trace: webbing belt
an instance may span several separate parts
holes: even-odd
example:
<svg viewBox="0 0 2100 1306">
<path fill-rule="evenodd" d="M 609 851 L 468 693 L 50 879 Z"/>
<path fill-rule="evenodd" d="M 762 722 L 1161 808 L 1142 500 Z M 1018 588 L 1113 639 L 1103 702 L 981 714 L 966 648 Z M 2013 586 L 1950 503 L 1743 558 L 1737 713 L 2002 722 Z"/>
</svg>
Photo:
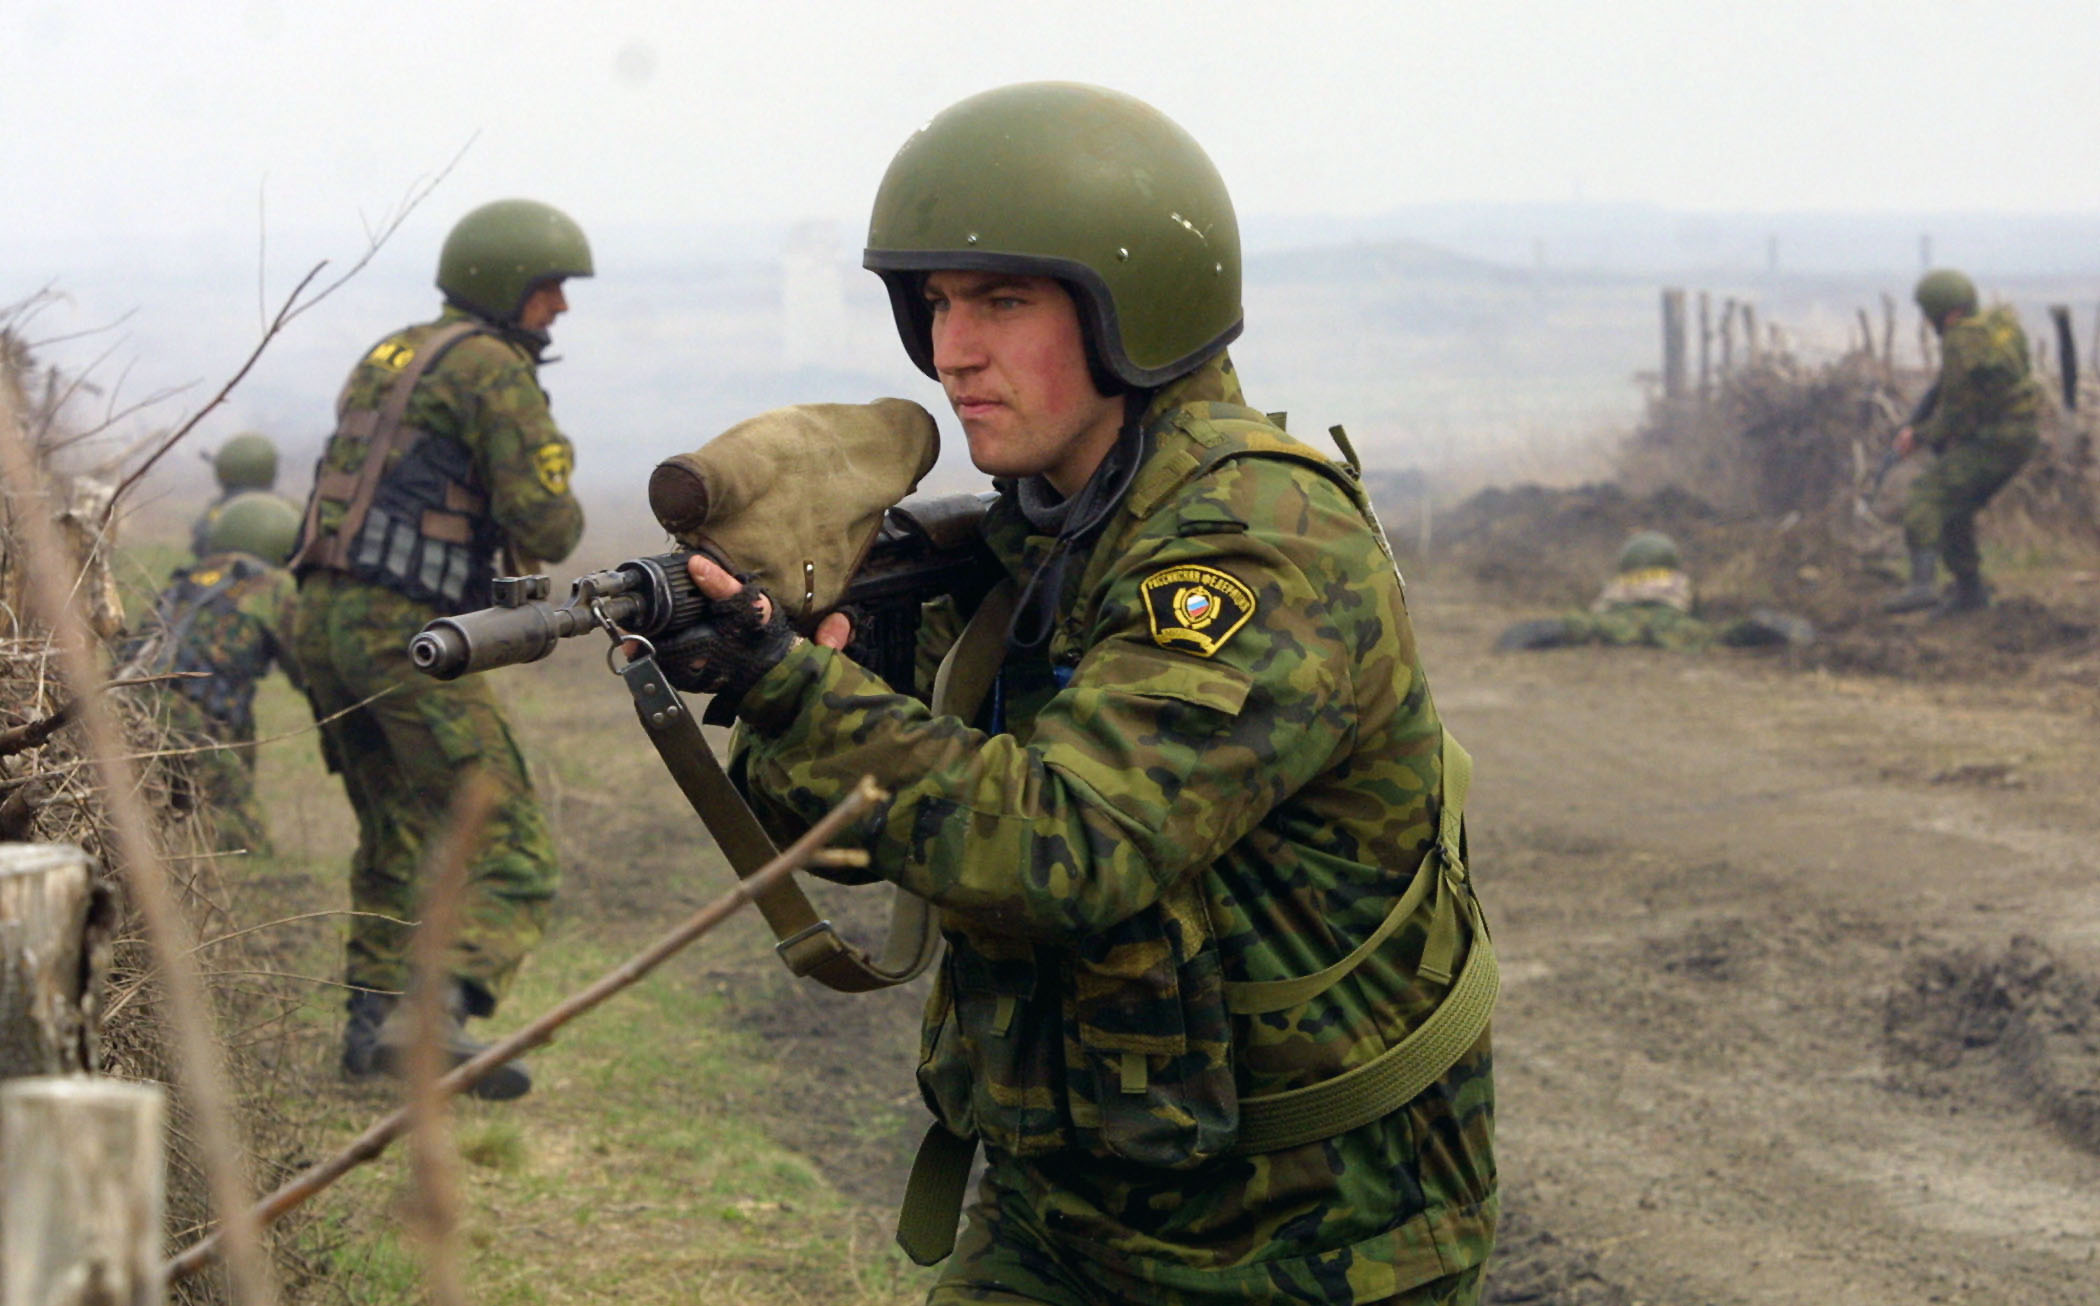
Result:
<svg viewBox="0 0 2100 1306">
<path fill-rule="evenodd" d="M 1463 808 L 1471 780 L 1471 756 L 1445 731 L 1442 746 L 1442 801 L 1437 839 L 1384 923 L 1346 957 L 1315 974 L 1281 981 L 1227 984 L 1227 1007 L 1237 1015 L 1263 1014 L 1303 1004 L 1341 980 L 1382 946 L 1426 897 L 1433 895 L 1431 922 L 1418 972 L 1448 983 L 1459 940 L 1460 912 L 1470 928 L 1470 949 L 1453 985 L 1422 1024 L 1376 1058 L 1336 1076 L 1299 1089 L 1241 1099 L 1236 1155 L 1274 1151 L 1341 1134 L 1391 1114 L 1439 1080 L 1474 1044 L 1487 1027 L 1499 986 L 1499 973 L 1483 917 L 1470 888 L 1464 856 Z M 951 1254 L 976 1144 L 936 1121 L 928 1130 L 915 1157 L 896 1231 L 897 1242 L 916 1263 L 929 1266 Z"/>
</svg>

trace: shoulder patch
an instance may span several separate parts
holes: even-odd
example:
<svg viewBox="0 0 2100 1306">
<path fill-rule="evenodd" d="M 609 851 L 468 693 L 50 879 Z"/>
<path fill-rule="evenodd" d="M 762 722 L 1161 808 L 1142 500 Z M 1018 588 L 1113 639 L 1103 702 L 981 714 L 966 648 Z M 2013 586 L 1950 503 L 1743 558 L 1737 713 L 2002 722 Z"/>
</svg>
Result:
<svg viewBox="0 0 2100 1306">
<path fill-rule="evenodd" d="M 399 336 L 387 339 L 374 348 L 368 356 L 368 361 L 389 371 L 399 373 L 415 356 L 417 351 Z"/>
<path fill-rule="evenodd" d="M 537 478 L 542 487 L 550 494 L 560 496 L 567 492 L 573 467 L 573 455 L 569 445 L 558 443 L 547 443 L 534 450 L 532 457 Z"/>
<path fill-rule="evenodd" d="M 1256 606 L 1252 590 L 1219 569 L 1200 565 L 1177 565 L 1160 570 L 1142 582 L 1141 588 L 1155 644 L 1163 648 L 1188 652 L 1205 659 L 1212 656 L 1253 616 Z"/>
</svg>

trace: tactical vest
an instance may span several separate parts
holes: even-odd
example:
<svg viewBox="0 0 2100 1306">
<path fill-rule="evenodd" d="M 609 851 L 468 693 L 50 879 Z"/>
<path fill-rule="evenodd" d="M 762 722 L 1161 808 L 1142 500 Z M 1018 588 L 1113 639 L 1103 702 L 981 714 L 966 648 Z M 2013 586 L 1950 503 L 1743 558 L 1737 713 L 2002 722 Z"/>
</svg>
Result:
<svg viewBox="0 0 2100 1306">
<path fill-rule="evenodd" d="M 348 407 L 355 371 L 338 402 L 338 425 L 317 469 L 298 548 L 288 566 L 298 576 L 317 568 L 341 571 L 453 614 L 487 606 L 502 533 L 491 518 L 471 452 L 461 440 L 412 428 L 404 421 L 409 401 L 418 382 L 451 348 L 472 335 L 495 335 L 494 329 L 474 322 L 451 322 L 411 345 L 404 332 L 374 347 L 414 350 L 375 408 Z M 363 445 L 366 453 L 354 473 L 328 467 L 328 455 L 341 441 Z M 338 504 L 343 512 L 334 530 L 322 532 L 322 504 Z"/>
<path fill-rule="evenodd" d="M 1068 950 L 1043 948 L 951 915 L 943 922 L 949 942 L 923 1029 L 918 1082 L 938 1122 L 922 1144 L 899 1222 L 899 1242 L 923 1265 L 948 1254 L 969 1161 L 980 1138 L 1015 1156 L 1037 1156 L 1079 1145 L 1149 1167 L 1185 1170 L 1224 1155 L 1272 1152 L 1339 1135 L 1391 1114 L 1444 1076 L 1485 1031 L 1499 985 L 1496 961 L 1466 866 L 1462 812 L 1472 769 L 1468 755 L 1446 733 L 1437 835 L 1382 923 L 1350 953 L 1315 973 L 1275 982 L 1225 980 L 1200 876 L 1175 885 L 1154 905 Z M 1333 1077 L 1297 1089 L 1242 1097 L 1236 1087 L 1242 1041 L 1291 1040 L 1314 1001 L 1377 953 L 1426 903 L 1429 927 L 1417 974 L 1448 987 L 1436 1008 L 1400 1042 L 1356 1060 Z M 1160 448 L 1133 483 L 1122 522 L 1133 529 L 1189 482 L 1236 457 L 1279 457 L 1306 465 L 1336 483 L 1356 506 L 1389 562 L 1392 552 L 1353 465 L 1338 465 L 1283 433 L 1261 413 L 1237 404 L 1195 401 L 1173 410 L 1151 433 Z M 1080 592 L 1091 592 L 1124 548 L 1114 527 L 1098 545 Z"/>
<path fill-rule="evenodd" d="M 242 555 L 217 555 L 210 567 L 200 563 L 177 571 L 155 604 L 158 630 L 132 647 L 127 660 L 145 675 L 177 673 L 169 687 L 195 703 L 214 722 L 226 728 L 225 738 L 251 739 L 254 728 L 253 703 L 257 682 L 269 669 L 272 653 L 268 641 L 238 609 L 241 583 L 268 574 L 269 568 L 259 560 Z"/>
</svg>

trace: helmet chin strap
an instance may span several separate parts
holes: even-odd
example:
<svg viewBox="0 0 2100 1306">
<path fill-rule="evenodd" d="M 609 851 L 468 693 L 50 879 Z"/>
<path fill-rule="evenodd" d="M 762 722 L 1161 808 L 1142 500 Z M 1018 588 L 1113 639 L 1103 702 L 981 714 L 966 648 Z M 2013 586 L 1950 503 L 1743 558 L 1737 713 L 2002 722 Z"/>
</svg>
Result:
<svg viewBox="0 0 2100 1306">
<path fill-rule="evenodd" d="M 1052 636 L 1070 564 L 1101 532 L 1123 502 L 1144 459 L 1146 440 L 1138 421 L 1149 401 L 1149 391 L 1130 390 L 1124 393 L 1124 420 L 1116 441 L 1084 486 L 1063 506 L 1062 523 L 1048 556 L 1029 578 L 1016 602 L 1006 641 L 1009 655 L 1039 656 Z M 1016 494 L 1026 494 L 1025 486 L 1016 486 Z"/>
</svg>

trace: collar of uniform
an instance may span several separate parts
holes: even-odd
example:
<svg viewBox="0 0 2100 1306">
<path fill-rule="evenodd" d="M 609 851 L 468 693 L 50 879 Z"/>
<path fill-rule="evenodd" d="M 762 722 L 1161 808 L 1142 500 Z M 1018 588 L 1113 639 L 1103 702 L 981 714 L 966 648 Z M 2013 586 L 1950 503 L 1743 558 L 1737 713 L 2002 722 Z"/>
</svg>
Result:
<svg viewBox="0 0 2100 1306">
<path fill-rule="evenodd" d="M 1208 415 L 1213 406 L 1223 406 L 1259 416 L 1246 406 L 1244 395 L 1228 353 L 1221 352 L 1156 393 L 1147 407 L 1142 422 L 1151 443 L 1151 456 L 1139 472 L 1126 499 L 1127 514 L 1140 519 L 1148 515 L 1159 502 L 1201 467 L 1204 455 L 1196 448 L 1206 429 L 1199 419 Z"/>
<path fill-rule="evenodd" d="M 551 343 L 551 336 L 544 332 L 529 332 L 517 327 L 503 325 L 448 301 L 443 304 L 439 318 L 431 325 L 436 328 L 455 322 L 469 322 L 484 328 L 494 337 L 520 353 L 526 361 L 536 365 L 557 360 L 543 357 L 543 352 Z"/>
</svg>

